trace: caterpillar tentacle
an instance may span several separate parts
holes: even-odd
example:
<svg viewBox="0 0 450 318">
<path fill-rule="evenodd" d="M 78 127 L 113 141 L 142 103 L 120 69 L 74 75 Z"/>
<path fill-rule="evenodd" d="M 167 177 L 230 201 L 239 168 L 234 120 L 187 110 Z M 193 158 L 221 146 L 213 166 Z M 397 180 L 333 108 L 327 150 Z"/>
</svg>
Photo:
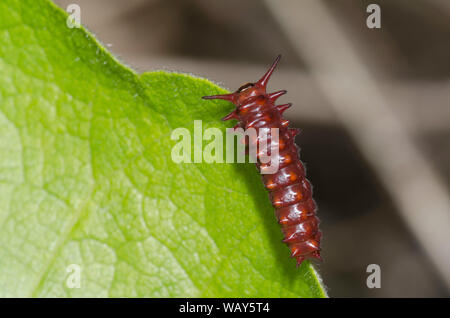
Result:
<svg viewBox="0 0 450 318">
<path fill-rule="evenodd" d="M 299 157 L 299 151 L 294 140 L 299 131 L 295 128 L 289 128 L 289 121 L 281 116 L 292 104 L 275 105 L 275 101 L 287 92 L 283 90 L 272 93 L 266 93 L 266 86 L 281 56 L 278 56 L 273 64 L 260 80 L 255 83 L 248 83 L 240 87 L 235 93 L 222 95 L 205 96 L 204 99 L 223 99 L 236 104 L 236 109 L 222 119 L 224 120 L 237 119 L 239 123 L 234 127 L 255 128 L 259 134 L 255 143 L 259 142 L 261 129 L 274 128 L 279 128 L 278 157 L 274 159 L 278 161 L 278 171 L 272 174 L 265 174 L 268 165 L 261 160 L 261 152 L 257 153 L 257 167 L 262 174 L 263 181 L 275 210 L 275 214 L 281 227 L 284 237 L 283 242 L 287 244 L 291 251 L 291 257 L 296 258 L 298 267 L 305 259 L 312 258 L 321 260 L 320 249 L 321 233 L 319 229 L 319 220 L 316 216 L 317 206 L 312 197 L 312 190 L 310 182 L 306 179 L 305 168 Z"/>
</svg>

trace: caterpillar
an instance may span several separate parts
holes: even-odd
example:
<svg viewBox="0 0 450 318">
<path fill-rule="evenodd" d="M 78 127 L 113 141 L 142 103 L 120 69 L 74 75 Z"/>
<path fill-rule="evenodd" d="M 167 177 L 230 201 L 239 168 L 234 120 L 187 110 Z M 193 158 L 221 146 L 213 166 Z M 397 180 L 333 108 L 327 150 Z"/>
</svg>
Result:
<svg viewBox="0 0 450 318">
<path fill-rule="evenodd" d="M 262 174 L 263 183 L 268 192 L 272 204 L 275 210 L 275 214 L 284 236 L 283 242 L 287 244 L 291 252 L 291 257 L 295 258 L 299 267 L 305 259 L 322 259 L 320 255 L 320 243 L 322 234 L 319 228 L 319 220 L 316 215 L 317 207 L 312 195 L 312 188 L 310 183 L 306 178 L 305 168 L 299 157 L 299 149 L 295 143 L 295 136 L 299 133 L 298 129 L 288 127 L 290 122 L 282 117 L 283 112 L 293 105 L 291 103 L 279 105 L 275 105 L 275 101 L 288 91 L 284 90 L 271 93 L 266 93 L 266 86 L 281 57 L 279 54 L 268 70 L 256 83 L 247 83 L 231 94 L 203 96 L 202 99 L 220 99 L 232 102 L 237 107 L 221 120 L 237 119 L 239 123 L 233 127 L 247 129 L 251 126 L 258 131 L 257 142 L 260 138 L 261 129 L 278 128 L 279 135 L 278 148 L 278 171 L 271 174 Z M 256 159 L 256 166 L 260 174 L 266 166 L 257 152 Z"/>
</svg>

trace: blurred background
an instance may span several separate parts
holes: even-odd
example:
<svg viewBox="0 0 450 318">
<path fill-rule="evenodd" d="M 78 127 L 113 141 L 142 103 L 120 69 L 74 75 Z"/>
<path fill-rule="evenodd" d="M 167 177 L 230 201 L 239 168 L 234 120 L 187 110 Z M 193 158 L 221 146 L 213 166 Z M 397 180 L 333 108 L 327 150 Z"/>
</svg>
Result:
<svg viewBox="0 0 450 318">
<path fill-rule="evenodd" d="M 303 132 L 297 138 L 319 208 L 319 216 L 322 221 L 324 262 L 317 266 L 331 297 L 450 297 L 450 291 L 450 23 L 450 2 L 446 0 L 381 0 L 373 1 L 351 0 L 229 0 L 225 1 L 197 0 L 53 0 L 64 9 L 73 2 L 81 6 L 81 22 L 123 62 L 139 72 L 161 70 L 184 72 L 207 78 L 230 90 L 236 90 L 242 83 L 257 80 L 280 52 L 284 57 L 270 84 L 270 90 L 287 89 L 288 93 L 280 102 L 293 102 L 294 106 L 286 112 L 286 117 Z M 368 264 L 378 264 L 381 268 L 381 288 L 369 289 L 366 284 Z M 381 10 L 381 28 L 367 28 L 367 5 L 377 3 Z"/>
</svg>

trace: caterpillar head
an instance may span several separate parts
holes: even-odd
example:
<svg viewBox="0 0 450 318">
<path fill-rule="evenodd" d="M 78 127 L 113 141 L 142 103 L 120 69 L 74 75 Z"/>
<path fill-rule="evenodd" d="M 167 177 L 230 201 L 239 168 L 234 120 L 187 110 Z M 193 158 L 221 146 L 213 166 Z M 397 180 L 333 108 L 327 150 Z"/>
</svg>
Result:
<svg viewBox="0 0 450 318">
<path fill-rule="evenodd" d="M 254 83 L 248 83 L 244 84 L 237 90 L 233 93 L 229 94 L 219 95 L 205 96 L 201 98 L 205 99 L 221 99 L 230 101 L 238 107 L 246 103 L 247 99 L 257 96 L 261 96 L 266 94 L 266 88 L 267 84 L 281 57 L 279 54 L 269 69 L 264 75 L 261 79 Z M 271 93 L 267 96 L 270 98 Z M 280 96 L 286 92 L 284 91 Z"/>
</svg>

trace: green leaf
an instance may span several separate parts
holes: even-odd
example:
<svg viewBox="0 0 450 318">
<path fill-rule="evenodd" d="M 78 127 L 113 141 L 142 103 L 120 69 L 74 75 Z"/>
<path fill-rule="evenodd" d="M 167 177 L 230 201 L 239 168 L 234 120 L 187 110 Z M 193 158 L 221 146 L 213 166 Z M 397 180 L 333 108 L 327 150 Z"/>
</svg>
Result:
<svg viewBox="0 0 450 318">
<path fill-rule="evenodd" d="M 298 270 L 286 246 L 281 243 L 282 236 L 258 173 L 252 164 L 176 164 L 171 159 L 171 150 L 176 142 L 169 137 L 174 128 L 185 127 L 193 131 L 193 120 L 203 120 L 203 128 L 217 127 L 224 131 L 227 126 L 218 120 L 233 107 L 227 102 L 202 101 L 199 97 L 225 91 L 208 81 L 181 74 L 156 72 L 139 75 L 119 63 L 83 28 L 67 28 L 66 23 L 67 14 L 47 0 L 1 0 L 0 5 L 0 296 L 39 297 L 61 296 L 140 297 L 324 297 L 325 293 L 312 266 L 306 261 Z M 81 288 L 70 288 L 76 277 L 80 268 Z"/>
</svg>

